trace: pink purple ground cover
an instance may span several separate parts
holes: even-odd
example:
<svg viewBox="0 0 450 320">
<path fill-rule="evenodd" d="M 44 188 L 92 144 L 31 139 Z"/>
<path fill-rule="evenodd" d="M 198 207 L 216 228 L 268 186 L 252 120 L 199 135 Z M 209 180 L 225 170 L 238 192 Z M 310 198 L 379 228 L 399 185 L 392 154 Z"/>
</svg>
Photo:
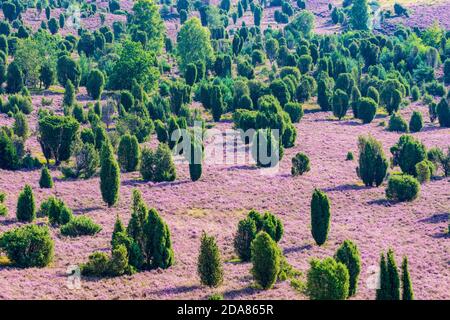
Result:
<svg viewBox="0 0 450 320">
<path fill-rule="evenodd" d="M 375 291 L 365 286 L 371 266 L 377 266 L 380 252 L 394 247 L 398 264 L 403 254 L 409 257 L 411 275 L 417 299 L 450 299 L 448 284 L 450 280 L 449 239 L 445 234 L 450 204 L 449 178 L 434 180 L 422 186 L 421 196 L 413 202 L 396 204 L 385 201 L 384 186 L 377 188 L 363 188 L 355 173 L 356 161 L 345 161 L 347 151 L 357 152 L 357 135 L 370 133 L 382 142 L 386 152 L 399 139 L 399 134 L 386 131 L 379 123 L 387 119 L 380 118 L 369 125 L 361 125 L 352 120 L 334 121 L 327 112 L 308 113 L 297 126 L 299 134 L 295 148 L 287 149 L 278 173 L 274 176 L 261 175 L 253 166 L 217 165 L 206 165 L 200 181 L 191 183 L 186 166 L 178 166 L 178 179 L 171 183 L 145 183 L 139 180 L 139 173 L 123 174 L 119 205 L 108 209 L 101 200 L 98 177 L 88 180 L 68 181 L 59 179 L 60 173 L 54 170 L 55 188 L 51 190 L 38 189 L 39 171 L 0 171 L 0 189 L 8 194 L 6 203 L 10 211 L 9 217 L 0 218 L 0 232 L 20 225 L 14 217 L 17 195 L 25 183 L 32 184 L 38 204 L 52 193 L 61 198 L 78 214 L 87 214 L 102 226 L 103 230 L 94 237 L 62 238 L 57 229 L 52 229 L 55 246 L 55 260 L 48 268 L 23 270 L 10 267 L 0 268 L 0 299 L 7 299 L 124 299 L 128 298 L 149 299 L 201 299 L 214 292 L 220 292 L 229 299 L 306 299 L 286 282 L 278 283 L 273 290 L 261 291 L 252 288 L 252 278 L 249 272 L 250 264 L 226 262 L 224 284 L 215 290 L 199 286 L 196 267 L 201 231 L 205 231 L 216 236 L 225 261 L 233 258 L 233 238 L 238 221 L 252 208 L 271 211 L 283 219 L 285 234 L 280 244 L 290 264 L 304 272 L 308 270 L 308 261 L 313 257 L 321 258 L 332 255 L 344 239 L 352 239 L 360 248 L 362 259 L 362 268 L 357 299 L 374 299 Z M 149 206 L 157 208 L 170 227 L 177 263 L 168 270 L 157 270 L 111 279 L 93 280 L 82 278 L 82 288 L 77 290 L 68 289 L 66 271 L 69 266 L 85 262 L 90 253 L 96 250 L 108 251 L 113 225 L 117 214 L 127 223 L 130 216 L 130 197 L 133 188 L 138 188 Z M 322 247 L 316 246 L 310 234 L 309 202 L 313 188 L 321 188 L 327 192 L 332 202 L 332 222 L 328 242 Z M 427 122 L 423 131 L 414 135 L 422 140 L 427 147 L 449 145 L 450 129 L 442 129 Z M 311 159 L 311 171 L 302 176 L 294 178 L 290 176 L 290 159 L 298 151 L 305 152 Z M 413 105 L 402 112 L 408 118 L 413 109 L 420 109 L 428 120 L 427 111 L 422 107 Z M 230 123 L 224 122 L 215 126 L 221 129 L 232 127 Z"/>
</svg>

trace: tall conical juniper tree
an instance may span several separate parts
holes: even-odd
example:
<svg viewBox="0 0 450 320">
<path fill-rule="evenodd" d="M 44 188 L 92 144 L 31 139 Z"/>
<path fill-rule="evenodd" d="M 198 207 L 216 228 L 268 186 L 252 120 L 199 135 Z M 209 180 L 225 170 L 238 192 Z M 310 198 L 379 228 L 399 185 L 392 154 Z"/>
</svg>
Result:
<svg viewBox="0 0 450 320">
<path fill-rule="evenodd" d="M 398 272 L 395 260 L 393 250 L 389 249 L 385 259 L 385 254 L 381 254 L 380 267 L 380 286 L 377 290 L 376 297 L 377 300 L 400 300 L 400 281 Z"/>
<path fill-rule="evenodd" d="M 315 241 L 319 246 L 325 243 L 327 239 L 328 234 L 330 226 L 330 219 L 331 215 L 330 210 L 330 202 L 328 197 L 322 190 L 315 189 L 312 196 L 311 205 L 311 227 L 312 235 Z"/>
<path fill-rule="evenodd" d="M 26 185 L 22 191 L 19 195 L 18 199 L 17 204 L 16 216 L 19 221 L 24 222 L 31 222 L 35 219 L 36 215 L 34 195 L 32 189 L 30 185 Z"/>
<path fill-rule="evenodd" d="M 154 214 L 149 214 L 148 220 L 147 224 L 152 226 L 148 228 L 154 232 L 150 234 L 149 243 L 151 245 L 152 261 L 151 268 L 160 268 L 165 269 L 173 265 L 174 261 L 174 253 L 172 247 L 171 240 L 170 231 L 167 225 L 159 215 L 153 208 L 150 212 L 154 211 Z"/>
<path fill-rule="evenodd" d="M 414 300 L 414 294 L 412 284 L 409 273 L 408 266 L 408 261 L 406 255 L 403 259 L 401 268 L 402 270 L 402 277 L 401 275 L 402 281 L 402 300 Z"/>
<path fill-rule="evenodd" d="M 222 283 L 223 279 L 223 270 L 220 252 L 215 239 L 213 236 L 208 236 L 204 231 L 201 238 L 200 254 L 199 252 L 197 270 L 202 284 L 211 287 L 217 287 Z"/>
<path fill-rule="evenodd" d="M 103 199 L 107 204 L 110 207 L 117 203 L 119 197 L 120 181 L 120 169 L 118 164 L 115 158 L 111 142 L 107 141 L 102 145 L 101 156 L 100 185 L 101 193 Z"/>
<path fill-rule="evenodd" d="M 361 268 L 361 260 L 359 251 L 357 247 L 353 242 L 349 240 L 345 240 L 342 244 L 338 249 L 335 255 L 335 260 L 338 262 L 342 262 L 347 268 L 349 272 L 349 296 L 355 295 L 357 290 L 359 276 Z"/>
</svg>

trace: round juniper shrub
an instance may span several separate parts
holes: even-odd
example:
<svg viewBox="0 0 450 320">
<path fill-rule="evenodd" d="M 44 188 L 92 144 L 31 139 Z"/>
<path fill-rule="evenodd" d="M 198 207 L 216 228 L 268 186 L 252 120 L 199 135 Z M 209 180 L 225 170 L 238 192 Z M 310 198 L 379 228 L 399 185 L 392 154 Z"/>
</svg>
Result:
<svg viewBox="0 0 450 320">
<path fill-rule="evenodd" d="M 354 156 L 352 152 L 350 150 L 347 154 L 346 159 L 348 161 L 352 161 L 354 160 Z"/>
<path fill-rule="evenodd" d="M 421 161 L 426 159 L 427 155 L 426 149 L 422 142 L 409 135 L 402 135 L 399 140 L 397 144 L 390 148 L 393 155 L 393 165 L 399 165 L 403 173 L 410 174 L 408 175 L 416 176 L 415 165 Z"/>
<path fill-rule="evenodd" d="M 127 112 L 133 107 L 134 103 L 134 98 L 131 92 L 127 90 L 123 90 L 120 95 L 120 104 L 124 107 Z"/>
<path fill-rule="evenodd" d="M 379 104 L 380 100 L 380 96 L 378 91 L 375 87 L 371 86 L 367 89 L 367 97 L 370 98 L 378 104 Z"/>
<path fill-rule="evenodd" d="M 23 268 L 34 267 L 45 267 L 53 260 L 54 244 L 47 226 L 29 225 L 24 226 L 13 229 L 6 232 L 0 236 L 0 247 L 7 255 L 9 259 L 15 266 Z"/>
<path fill-rule="evenodd" d="M 408 132 L 408 123 L 403 119 L 401 115 L 397 113 L 393 113 L 390 118 L 389 120 L 388 129 L 389 131 L 400 132 Z"/>
<path fill-rule="evenodd" d="M 442 98 L 440 102 L 438 104 L 436 108 L 436 111 L 439 123 L 441 127 L 450 127 L 450 106 L 446 98 Z"/>
<path fill-rule="evenodd" d="M 35 202 L 33 192 L 31 186 L 25 185 L 24 189 L 20 193 L 18 198 L 17 205 L 16 215 L 18 220 L 22 222 L 31 222 L 36 218 Z"/>
<path fill-rule="evenodd" d="M 284 107 L 284 109 L 289 115 L 293 123 L 297 123 L 300 121 L 304 114 L 303 108 L 301 104 L 300 103 L 292 102 L 288 102 Z"/>
<path fill-rule="evenodd" d="M 109 266 L 109 262 L 110 260 L 107 254 L 103 252 L 93 252 L 89 257 L 88 262 L 80 266 L 81 274 L 85 276 L 94 276 L 101 277 L 107 275 Z"/>
<path fill-rule="evenodd" d="M 357 112 L 358 118 L 362 120 L 364 124 L 367 124 L 371 122 L 374 118 L 376 114 L 377 109 L 377 105 L 375 101 L 373 99 L 364 97 L 357 102 Z"/>
<path fill-rule="evenodd" d="M 404 174 L 400 175 L 397 174 L 390 177 L 388 181 L 388 185 L 386 191 L 386 195 L 388 199 L 401 202 L 406 201 L 411 201 L 417 198 L 419 194 L 420 190 L 420 184 L 418 180 L 412 176 Z"/>
<path fill-rule="evenodd" d="M 339 262 L 330 257 L 323 260 L 312 259 L 310 263 L 310 268 L 307 274 L 307 281 L 306 290 L 309 296 L 313 300 L 345 300 L 349 294 L 349 282 L 350 276 L 347 268 L 343 263 Z"/>
<path fill-rule="evenodd" d="M 297 153 L 292 159 L 292 163 L 291 172 L 292 176 L 302 175 L 304 173 L 309 171 L 310 169 L 310 161 L 307 155 L 303 153 Z"/>
<path fill-rule="evenodd" d="M 423 119 L 422 114 L 418 111 L 414 111 L 412 114 L 409 124 L 409 128 L 411 132 L 420 132 L 423 127 Z"/>
<path fill-rule="evenodd" d="M 102 228 L 99 225 L 95 224 L 91 218 L 84 216 L 79 216 L 73 218 L 67 223 L 61 227 L 60 231 L 63 236 L 67 236 L 74 237 L 88 235 L 93 235 L 101 231 Z"/>
<path fill-rule="evenodd" d="M 49 169 L 47 167 L 43 167 L 41 171 L 41 176 L 39 182 L 40 187 L 43 188 L 52 188 L 53 186 L 53 180 L 50 173 Z"/>
<path fill-rule="evenodd" d="M 264 289 L 270 289 L 275 283 L 280 270 L 281 252 L 276 243 L 266 232 L 263 231 L 258 233 L 251 245 L 251 260 L 253 265 L 251 272 L 257 284 Z"/>
<path fill-rule="evenodd" d="M 421 183 L 429 182 L 435 171 L 435 165 L 429 160 L 424 160 L 416 164 L 415 168 L 417 176 L 417 180 Z"/>
</svg>

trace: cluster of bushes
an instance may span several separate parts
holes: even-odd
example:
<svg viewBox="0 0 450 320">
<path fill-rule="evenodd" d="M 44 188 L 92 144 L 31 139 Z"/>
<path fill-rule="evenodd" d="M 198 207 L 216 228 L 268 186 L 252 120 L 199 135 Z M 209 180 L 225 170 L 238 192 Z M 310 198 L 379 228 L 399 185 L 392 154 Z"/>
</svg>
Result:
<svg viewBox="0 0 450 320">
<path fill-rule="evenodd" d="M 242 261 L 249 261 L 251 257 L 251 243 L 259 232 L 264 231 L 276 242 L 281 240 L 283 233 L 283 225 L 280 219 L 279 219 L 271 213 L 267 212 L 262 215 L 257 210 L 251 210 L 245 219 L 241 220 L 238 224 L 238 229 L 234 239 L 234 247 L 236 252 L 241 260 Z"/>
<path fill-rule="evenodd" d="M 414 295 L 411 278 L 410 277 L 408 267 L 408 260 L 406 256 L 403 259 L 401 267 L 401 277 L 399 274 L 392 249 L 389 249 L 386 255 L 382 252 L 380 260 L 380 272 L 379 287 L 376 292 L 376 300 L 414 300 Z"/>
<path fill-rule="evenodd" d="M 132 273 L 141 270 L 146 270 L 158 268 L 166 269 L 174 263 L 174 255 L 171 242 L 170 232 L 168 227 L 155 209 L 148 209 L 142 198 L 141 194 L 136 188 L 133 192 L 132 206 L 131 207 L 132 212 L 130 220 L 126 229 L 118 217 L 115 224 L 111 242 L 112 251 L 110 258 L 105 252 L 96 252 L 89 256 L 88 262 L 81 265 L 81 271 L 83 275 L 90 276 L 117 276 Z"/>
<path fill-rule="evenodd" d="M 48 227 L 28 224 L 8 231 L 0 235 L 0 249 L 5 252 L 11 263 L 16 266 L 22 268 L 37 267 L 41 268 L 47 266 L 52 262 L 54 254 L 54 244 L 49 231 Z"/>
</svg>

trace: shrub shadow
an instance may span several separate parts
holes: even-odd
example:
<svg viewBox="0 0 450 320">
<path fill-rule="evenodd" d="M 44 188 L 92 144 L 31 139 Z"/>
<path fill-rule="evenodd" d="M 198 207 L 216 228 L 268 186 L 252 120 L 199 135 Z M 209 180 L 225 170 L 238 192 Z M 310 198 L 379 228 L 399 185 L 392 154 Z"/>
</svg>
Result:
<svg viewBox="0 0 450 320">
<path fill-rule="evenodd" d="M 343 185 L 335 186 L 322 189 L 322 190 L 326 192 L 341 191 L 347 191 L 358 190 L 367 189 L 367 187 L 354 184 L 345 184 Z"/>
<path fill-rule="evenodd" d="M 434 224 L 438 223 L 447 222 L 449 218 L 449 213 L 438 213 L 436 214 L 435 214 L 430 217 L 425 218 L 418 221 L 418 222 Z"/>
<path fill-rule="evenodd" d="M 310 244 L 306 244 L 308 245 L 296 246 L 288 248 L 286 248 L 283 250 L 283 254 L 287 255 L 291 253 L 301 253 L 301 252 L 310 250 L 312 247 L 312 245 Z"/>
</svg>

